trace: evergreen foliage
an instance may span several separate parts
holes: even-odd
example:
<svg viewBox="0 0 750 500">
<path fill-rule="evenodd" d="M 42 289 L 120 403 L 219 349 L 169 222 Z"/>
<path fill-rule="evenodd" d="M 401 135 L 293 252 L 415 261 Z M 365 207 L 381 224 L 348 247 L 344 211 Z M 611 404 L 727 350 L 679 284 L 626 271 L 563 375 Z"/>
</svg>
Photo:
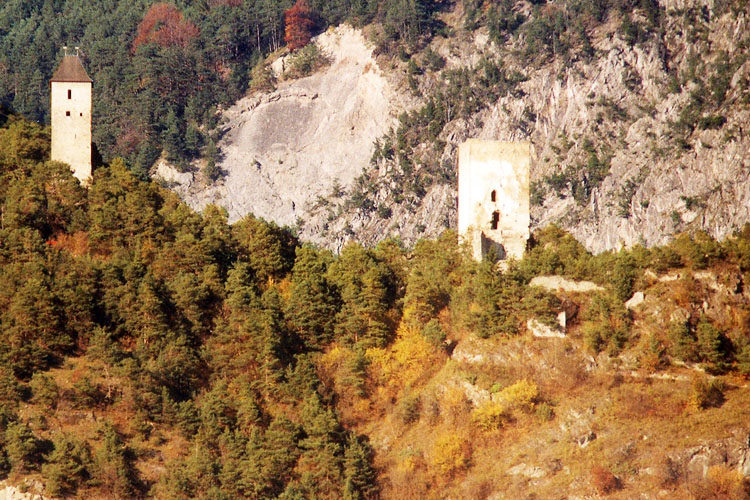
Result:
<svg viewBox="0 0 750 500">
<path fill-rule="evenodd" d="M 63 46 L 81 46 L 80 56 L 93 82 L 93 121 L 94 141 L 106 162 L 120 156 L 131 169 L 143 176 L 163 151 L 170 160 L 182 166 L 197 156 L 212 157 L 211 144 L 218 140 L 216 107 L 231 104 L 247 90 L 249 70 L 266 55 L 281 48 L 285 42 L 292 51 L 303 47 L 316 32 L 346 20 L 361 25 L 376 20 L 382 23 L 394 43 L 429 36 L 434 26 L 433 12 L 441 6 L 440 2 L 387 0 L 312 0 L 308 2 L 256 0 L 191 0 L 175 3 L 150 0 L 109 0 L 97 3 L 95 10 L 85 0 L 29 1 L 12 0 L 0 5 L 0 106 L 42 123 L 49 123 L 50 115 L 47 84 L 60 60 Z M 254 72 L 252 87 L 268 88 L 269 80 L 259 70 Z M 206 175 L 213 180 L 217 174 L 210 166 Z"/>
<path fill-rule="evenodd" d="M 322 498 L 376 499 L 383 486 L 374 467 L 374 450 L 364 437 L 356 435 L 336 410 L 381 391 L 404 425 L 416 426 L 451 415 L 416 387 L 431 363 L 450 350 L 455 339 L 471 335 L 496 340 L 523 334 L 530 318 L 552 325 L 565 304 L 558 296 L 528 284 L 538 274 L 556 274 L 599 282 L 605 290 L 579 300 L 582 312 L 571 322 L 593 351 L 614 355 L 634 345 L 640 332 L 631 327 L 634 315 L 622 303 L 648 278 L 645 269 L 693 271 L 719 265 L 734 269 L 737 276 L 747 271 L 749 228 L 720 244 L 701 233 L 680 238 L 668 247 L 650 250 L 640 247 L 592 256 L 566 232 L 552 226 L 536 233 L 525 258 L 501 270 L 491 258 L 479 264 L 471 261 L 452 230 L 407 250 L 391 239 L 371 249 L 350 243 L 336 256 L 327 251 L 301 245 L 289 230 L 250 216 L 232 225 L 218 206 L 197 214 L 155 183 L 142 181 L 119 159 L 96 170 L 89 190 L 81 188 L 67 167 L 47 160 L 49 137 L 38 125 L 11 116 L 0 129 L 0 310 L 0 473 L 41 473 L 51 494 L 127 498 L 151 495 L 162 498 Z M 649 337 L 653 351 L 691 362 L 702 362 L 711 371 L 748 373 L 750 354 L 742 308 L 734 329 L 728 320 L 702 312 L 695 278 L 671 284 L 688 317 Z M 511 386 L 499 395 L 502 406 L 484 408 L 473 416 L 476 425 L 489 432 L 504 426 L 511 414 L 532 413 L 540 392 L 531 380 Z M 427 465 L 449 476 L 469 468 L 469 442 L 446 434 L 435 440 Z M 28 407 L 42 407 L 51 415 L 96 412 L 98 430 L 75 436 L 29 416 Z M 150 481 L 138 469 L 145 448 L 168 438 L 184 443 L 184 453 L 170 458 L 160 479 Z M 695 404 L 704 407 L 721 403 L 710 394 Z M 54 377 L 62 370 L 76 375 L 68 382 Z"/>
</svg>

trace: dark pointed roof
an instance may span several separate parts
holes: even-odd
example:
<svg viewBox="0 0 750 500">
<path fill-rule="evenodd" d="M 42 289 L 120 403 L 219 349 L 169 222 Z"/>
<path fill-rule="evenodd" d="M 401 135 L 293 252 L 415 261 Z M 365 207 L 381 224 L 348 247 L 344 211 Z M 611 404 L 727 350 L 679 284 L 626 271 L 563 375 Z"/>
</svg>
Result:
<svg viewBox="0 0 750 500">
<path fill-rule="evenodd" d="M 92 83 L 92 81 L 85 70 L 78 56 L 72 55 L 66 55 L 54 73 L 51 82 L 87 82 Z"/>
</svg>

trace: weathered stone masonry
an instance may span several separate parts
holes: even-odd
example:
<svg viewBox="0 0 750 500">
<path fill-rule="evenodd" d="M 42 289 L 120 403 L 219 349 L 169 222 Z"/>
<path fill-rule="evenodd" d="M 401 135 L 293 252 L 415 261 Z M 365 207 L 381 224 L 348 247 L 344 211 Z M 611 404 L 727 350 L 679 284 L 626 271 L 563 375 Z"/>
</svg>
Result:
<svg viewBox="0 0 750 500">
<path fill-rule="evenodd" d="M 529 235 L 530 216 L 529 189 L 530 145 L 526 142 L 515 143 L 492 141 L 482 141 L 473 139 L 459 145 L 458 164 L 458 230 L 461 240 L 470 244 L 475 259 L 480 260 L 493 249 L 501 259 L 513 258 L 520 259 L 523 255 Z"/>
</svg>

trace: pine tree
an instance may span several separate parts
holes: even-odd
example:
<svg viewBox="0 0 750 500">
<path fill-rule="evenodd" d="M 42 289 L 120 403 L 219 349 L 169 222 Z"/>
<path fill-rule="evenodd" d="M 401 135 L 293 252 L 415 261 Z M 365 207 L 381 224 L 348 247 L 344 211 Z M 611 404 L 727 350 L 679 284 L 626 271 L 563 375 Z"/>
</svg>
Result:
<svg viewBox="0 0 750 500">
<path fill-rule="evenodd" d="M 309 247 L 299 247 L 292 274 L 290 295 L 285 311 L 285 315 L 307 346 L 312 349 L 321 349 L 332 340 L 333 336 L 334 319 L 338 309 L 338 299 L 333 288 L 325 278 L 326 270 L 331 259 L 330 255 L 323 252 L 318 252 Z"/>
<path fill-rule="evenodd" d="M 5 451 L 7 454 L 9 462 L 14 471 L 24 471 L 37 467 L 41 459 L 42 446 L 40 441 L 33 433 L 27 424 L 20 422 L 13 422 L 8 425 L 5 431 Z"/>
<path fill-rule="evenodd" d="M 372 462 L 374 453 L 368 442 L 359 438 L 351 432 L 348 437 L 344 457 L 344 467 L 345 487 L 344 498 L 347 500 L 367 500 L 377 498 L 378 494 L 377 480 L 377 476 L 376 472 L 372 466 Z"/>
<path fill-rule="evenodd" d="M 45 479 L 45 491 L 51 495 L 58 496 L 74 493 L 81 484 L 89 479 L 90 475 L 89 470 L 92 466 L 92 455 L 88 444 L 71 435 L 60 434 L 55 438 L 53 451 L 45 457 L 46 462 L 41 469 L 42 475 Z"/>
<path fill-rule="evenodd" d="M 182 133 L 180 129 L 180 124 L 174 111 L 171 109 L 169 113 L 166 117 L 164 124 L 165 129 L 162 135 L 163 144 L 167 154 L 166 159 L 171 162 L 180 162 L 184 156 Z"/>
<path fill-rule="evenodd" d="M 94 477 L 102 484 L 102 488 L 107 492 L 109 498 L 132 498 L 136 492 L 138 483 L 137 472 L 132 463 L 128 448 L 122 440 L 117 432 L 109 422 L 105 422 L 102 426 L 101 432 L 104 445 L 95 453 L 95 463 L 93 467 Z"/>
</svg>

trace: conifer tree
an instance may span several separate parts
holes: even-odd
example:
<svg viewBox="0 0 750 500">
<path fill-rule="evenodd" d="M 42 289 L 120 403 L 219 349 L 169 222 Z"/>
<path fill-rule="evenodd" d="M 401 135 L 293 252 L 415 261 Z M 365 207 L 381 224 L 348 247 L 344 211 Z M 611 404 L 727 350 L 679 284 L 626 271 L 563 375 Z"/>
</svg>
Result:
<svg viewBox="0 0 750 500">
<path fill-rule="evenodd" d="M 92 456 L 90 448 L 86 442 L 81 441 L 73 436 L 62 433 L 55 437 L 53 451 L 45 457 L 46 463 L 41 467 L 42 475 L 45 479 L 45 488 L 47 493 L 57 496 L 74 493 L 81 484 L 90 478 L 89 470 L 92 466 Z"/>
<path fill-rule="evenodd" d="M 285 314 L 295 330 L 309 348 L 316 349 L 321 349 L 332 340 L 335 315 L 338 309 L 338 299 L 333 288 L 324 277 L 331 257 L 324 252 L 318 252 L 309 247 L 298 247 L 297 256 L 292 273 L 290 296 L 285 309 Z"/>
<path fill-rule="evenodd" d="M 367 500 L 377 498 L 378 490 L 376 481 L 377 477 L 376 472 L 372 466 L 372 460 L 374 452 L 368 442 L 359 438 L 354 434 L 350 432 L 347 441 L 344 458 L 344 471 L 345 483 L 344 498 L 348 500 Z"/>
</svg>

